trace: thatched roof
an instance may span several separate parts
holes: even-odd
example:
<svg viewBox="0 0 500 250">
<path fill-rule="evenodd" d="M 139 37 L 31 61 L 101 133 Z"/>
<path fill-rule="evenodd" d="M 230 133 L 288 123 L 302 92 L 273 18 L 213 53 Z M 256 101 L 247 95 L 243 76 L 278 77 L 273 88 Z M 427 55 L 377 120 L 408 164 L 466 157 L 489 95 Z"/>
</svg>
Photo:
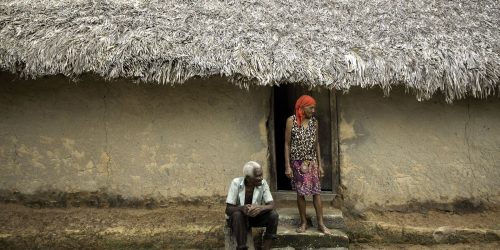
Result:
<svg viewBox="0 0 500 250">
<path fill-rule="evenodd" d="M 315 86 L 320 85 L 344 90 L 354 86 L 364 87 L 378 85 L 387 91 L 394 85 L 403 84 L 416 92 L 418 98 L 427 98 L 437 91 L 442 91 L 451 100 L 467 96 L 484 97 L 500 93 L 500 5 L 497 0 L 301 0 L 297 1 L 275 0 L 246 1 L 140 0 L 0 0 L 0 68 L 31 77 L 59 74 L 74 77 L 86 72 L 92 72 L 108 79 L 122 77 L 162 83 L 180 83 L 194 76 L 224 75 L 238 83 L 268 85 L 290 82 Z"/>
</svg>

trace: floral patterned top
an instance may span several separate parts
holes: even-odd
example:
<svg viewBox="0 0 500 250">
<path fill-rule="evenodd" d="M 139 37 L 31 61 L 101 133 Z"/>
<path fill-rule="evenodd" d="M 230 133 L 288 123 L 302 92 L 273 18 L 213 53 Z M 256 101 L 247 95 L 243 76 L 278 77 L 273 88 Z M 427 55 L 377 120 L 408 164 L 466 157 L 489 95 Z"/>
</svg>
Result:
<svg viewBox="0 0 500 250">
<path fill-rule="evenodd" d="M 318 126 L 316 118 L 312 117 L 309 121 L 307 128 L 303 126 L 299 127 L 297 121 L 296 117 L 294 114 L 292 117 L 293 123 L 291 133 L 290 161 L 297 160 L 316 160 L 316 135 Z"/>
</svg>

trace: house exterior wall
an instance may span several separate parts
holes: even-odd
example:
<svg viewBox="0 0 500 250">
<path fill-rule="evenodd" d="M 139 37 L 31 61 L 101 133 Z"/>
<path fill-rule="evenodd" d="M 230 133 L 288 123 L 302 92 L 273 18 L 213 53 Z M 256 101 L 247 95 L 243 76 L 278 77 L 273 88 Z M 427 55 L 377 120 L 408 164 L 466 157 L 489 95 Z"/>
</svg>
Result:
<svg viewBox="0 0 500 250">
<path fill-rule="evenodd" d="M 76 83 L 62 77 L 52 77 L 34 81 L 22 81 L 3 76 L 0 87 L 0 190 L 15 190 L 21 193 L 32 193 L 42 190 L 56 190 L 62 192 L 73 192 L 101 190 L 126 197 L 151 197 L 161 199 L 175 197 L 225 196 L 230 182 L 234 177 L 241 176 L 242 165 L 249 160 L 256 160 L 264 166 L 265 177 L 269 178 L 266 122 L 269 112 L 270 88 L 256 87 L 245 90 L 230 84 L 225 79 L 193 80 L 182 85 L 172 86 L 137 84 L 127 81 L 104 82 L 93 77 L 86 77 Z"/>
<path fill-rule="evenodd" d="M 413 205 L 428 205 L 451 204 L 467 201 L 469 205 L 500 205 L 500 99 L 495 97 L 485 100 L 469 99 L 446 104 L 443 98 L 435 98 L 429 101 L 418 102 L 411 94 L 406 94 L 402 88 L 391 91 L 390 97 L 384 97 L 380 90 L 368 90 L 352 89 L 348 94 L 338 95 L 339 117 L 341 183 L 344 185 L 345 204 L 349 207 L 360 210 L 368 208 L 399 209 Z M 444 209 L 454 209 L 452 206 Z"/>
<path fill-rule="evenodd" d="M 125 197 L 150 197 L 157 199 L 225 196 L 230 179 L 240 175 L 242 165 L 249 160 L 256 160 L 264 166 L 265 176 L 269 181 L 267 122 L 271 87 L 253 87 L 248 90 L 241 89 L 220 78 L 193 80 L 178 86 L 135 84 L 128 81 L 105 82 L 88 76 L 75 83 L 63 77 L 54 77 L 24 81 L 0 74 L 0 189 L 28 194 L 46 190 L 73 192 L 102 190 Z M 341 181 L 346 207 L 357 209 L 375 208 L 390 209 L 416 204 L 448 204 L 463 200 L 484 204 L 500 205 L 500 99 L 477 100 L 469 99 L 447 105 L 441 98 L 420 102 L 402 89 L 394 89 L 389 97 L 383 97 L 379 90 L 352 89 L 349 93 L 338 96 Z"/>
</svg>

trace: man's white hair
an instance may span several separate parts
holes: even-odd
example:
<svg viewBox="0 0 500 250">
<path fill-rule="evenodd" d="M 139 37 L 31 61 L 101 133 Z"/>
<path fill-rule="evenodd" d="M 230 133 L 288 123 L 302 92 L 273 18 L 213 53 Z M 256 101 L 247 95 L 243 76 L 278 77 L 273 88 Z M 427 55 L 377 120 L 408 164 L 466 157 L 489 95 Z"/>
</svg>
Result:
<svg viewBox="0 0 500 250">
<path fill-rule="evenodd" d="M 258 168 L 261 168 L 260 164 L 254 161 L 248 161 L 243 167 L 243 172 L 244 176 L 253 177 L 254 177 L 254 170 Z"/>
</svg>

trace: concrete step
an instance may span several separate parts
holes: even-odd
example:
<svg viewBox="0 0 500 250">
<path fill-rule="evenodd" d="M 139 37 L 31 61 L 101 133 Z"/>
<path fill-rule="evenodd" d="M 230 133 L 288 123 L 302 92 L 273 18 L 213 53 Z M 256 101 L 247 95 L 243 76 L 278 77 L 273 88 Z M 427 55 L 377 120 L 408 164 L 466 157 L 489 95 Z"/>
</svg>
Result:
<svg viewBox="0 0 500 250">
<path fill-rule="evenodd" d="M 296 230 L 301 220 L 296 207 L 282 207 L 277 209 L 279 215 L 278 238 L 273 243 L 273 248 L 294 249 L 333 249 L 340 250 L 349 246 L 349 240 L 347 234 L 341 231 L 345 229 L 344 219 L 341 210 L 330 208 L 323 208 L 323 217 L 325 225 L 330 229 L 333 235 L 326 235 L 318 231 L 316 217 L 314 208 L 310 207 L 306 209 L 306 216 L 308 223 L 308 229 L 303 233 L 297 233 Z M 251 249 L 262 244 L 262 236 L 265 228 L 253 228 L 252 233 L 248 233 L 247 246 Z M 226 226 L 225 231 L 225 249 L 235 249 L 235 244 L 234 237 L 230 236 L 230 231 Z"/>
<path fill-rule="evenodd" d="M 285 247 L 281 248 L 271 248 L 271 250 L 348 250 L 348 248 L 344 247 L 337 247 L 317 248 L 298 248 L 288 247 Z"/>
<path fill-rule="evenodd" d="M 325 224 L 328 228 L 344 230 L 346 228 L 344 219 L 341 210 L 333 208 L 323 208 L 323 219 Z M 300 223 L 300 218 L 297 207 L 288 207 L 286 208 L 278 208 L 277 211 L 279 215 L 279 226 L 293 226 L 297 227 Z M 314 208 L 308 207 L 306 210 L 306 216 L 308 223 L 308 225 L 317 228 L 317 221 L 315 212 Z"/>
<path fill-rule="evenodd" d="M 287 247 L 297 249 L 307 249 L 330 248 L 334 248 L 343 247 L 347 248 L 349 245 L 349 240 L 347 234 L 339 230 L 335 229 L 331 229 L 332 235 L 326 235 L 320 232 L 315 228 L 310 227 L 303 233 L 296 233 L 296 226 L 286 225 L 278 226 L 277 239 L 273 241 L 273 248 L 282 248 Z"/>
</svg>

